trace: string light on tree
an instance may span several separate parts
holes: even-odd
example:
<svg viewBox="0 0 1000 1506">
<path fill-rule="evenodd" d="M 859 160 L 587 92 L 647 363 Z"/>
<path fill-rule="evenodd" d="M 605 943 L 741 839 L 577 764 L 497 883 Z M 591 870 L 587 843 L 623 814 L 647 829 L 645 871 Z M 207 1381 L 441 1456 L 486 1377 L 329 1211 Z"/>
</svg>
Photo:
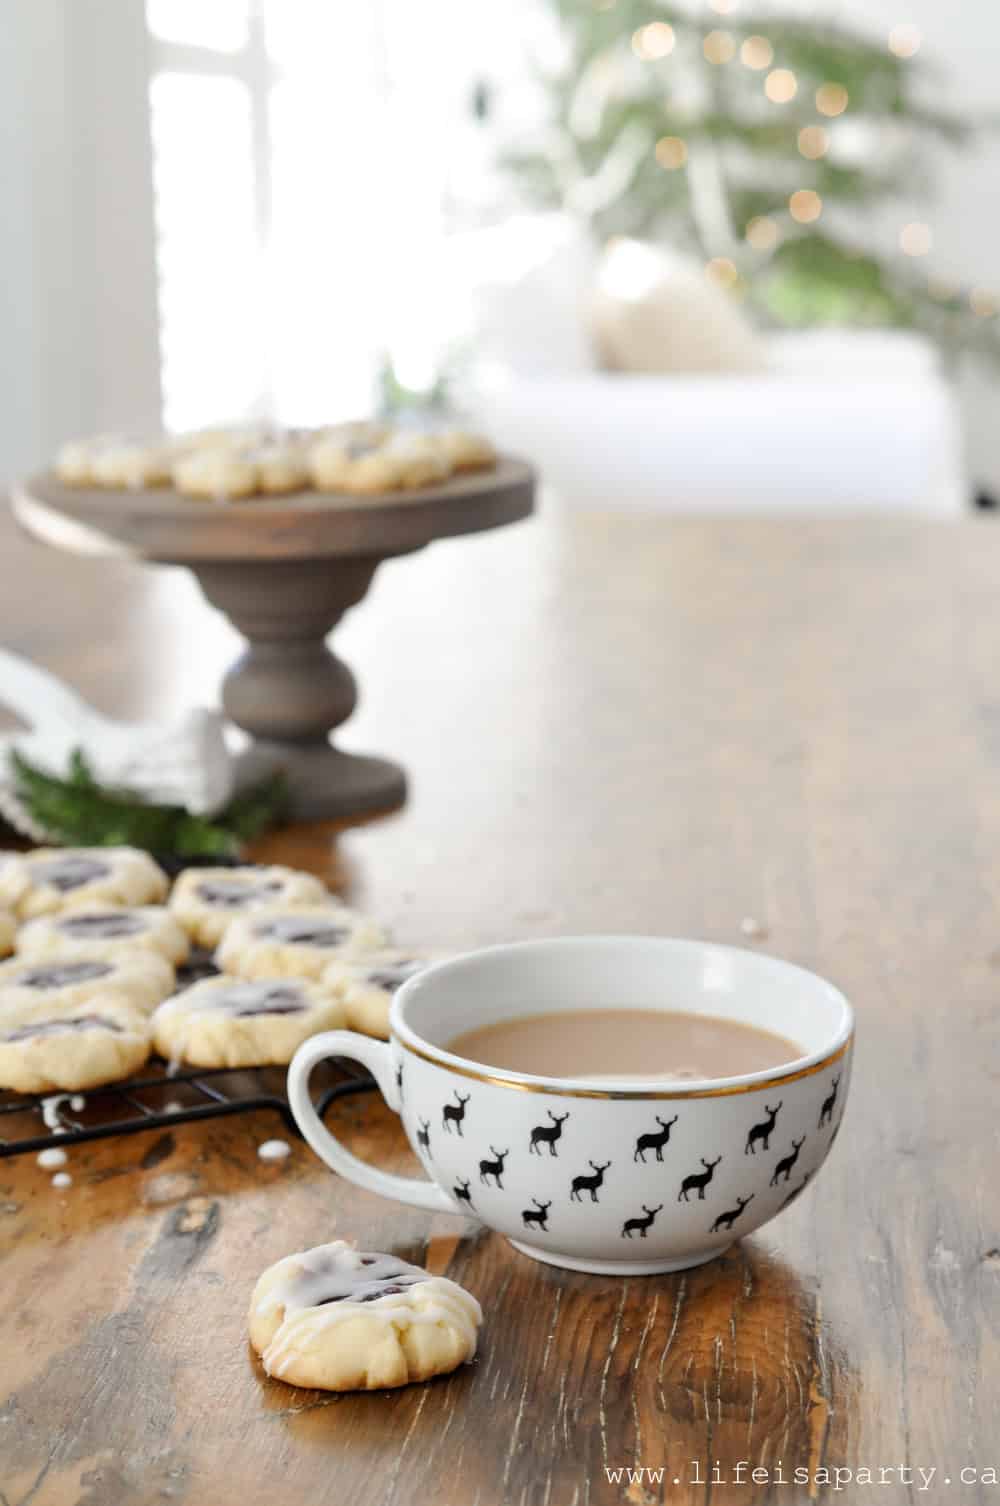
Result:
<svg viewBox="0 0 1000 1506">
<path fill-rule="evenodd" d="M 771 71 L 766 77 L 764 87 L 768 99 L 774 103 L 788 103 L 797 95 L 798 85 L 796 76 L 790 69 L 779 68 Z"/>
<path fill-rule="evenodd" d="M 667 57 L 674 49 L 676 40 L 674 30 L 668 23 L 659 21 L 646 24 L 635 31 L 632 37 L 632 50 L 642 61 L 652 61 Z"/>
<path fill-rule="evenodd" d="M 745 66 L 756 71 L 761 71 L 770 67 L 774 58 L 774 49 L 766 37 L 759 35 L 751 35 L 744 40 L 740 49 L 740 59 Z"/>
<path fill-rule="evenodd" d="M 933 238 L 930 226 L 921 222 L 912 222 L 903 226 L 899 235 L 899 243 L 902 251 L 906 256 L 917 257 L 927 255 L 932 248 Z"/>
<path fill-rule="evenodd" d="M 686 143 L 682 138 L 675 136 L 664 136 L 657 141 L 655 149 L 655 156 L 658 163 L 662 168 L 672 171 L 684 167 L 688 158 L 688 151 Z"/>
<path fill-rule="evenodd" d="M 801 189 L 792 193 L 789 199 L 789 210 L 793 219 L 800 224 L 807 224 L 815 222 L 822 213 L 823 203 L 820 195 L 811 189 Z"/>
<path fill-rule="evenodd" d="M 941 277 L 932 275 L 927 278 L 927 290 L 930 297 L 939 302 L 950 302 L 958 296 L 959 290 L 955 284 Z"/>
<path fill-rule="evenodd" d="M 982 318 L 993 318 L 1000 310 L 1000 302 L 991 290 L 981 287 L 973 287 L 969 294 L 969 305 L 975 315 Z"/>
<path fill-rule="evenodd" d="M 817 89 L 815 99 L 816 107 L 820 114 L 830 118 L 841 115 L 847 108 L 849 101 L 848 91 L 842 84 L 835 82 L 826 82 Z"/>
<path fill-rule="evenodd" d="M 943 150 L 985 132 L 986 116 L 971 118 L 957 89 L 925 94 L 931 75 L 918 66 L 930 47 L 917 30 L 914 0 L 893 0 L 882 28 L 872 33 L 868 6 L 717 0 L 533 0 L 559 27 L 565 45 L 539 84 L 550 106 L 532 141 L 504 154 L 505 167 L 532 206 L 560 205 L 581 214 L 599 246 L 615 234 L 706 249 L 697 264 L 735 296 L 746 293 L 762 320 L 775 327 L 827 322 L 910 327 L 944 347 L 952 359 L 964 349 L 1000 361 L 1000 284 L 946 288 L 928 278 L 940 238 L 932 211 L 907 200 L 886 220 L 886 209 L 920 177 L 932 180 Z"/>
<path fill-rule="evenodd" d="M 801 155 L 809 160 L 817 160 L 821 158 L 827 153 L 829 145 L 829 137 L 827 132 L 823 127 L 816 125 L 811 125 L 802 128 L 798 134 L 798 149 Z"/>
<path fill-rule="evenodd" d="M 909 59 L 916 55 L 922 43 L 922 35 L 916 27 L 910 24 L 902 24 L 894 27 L 890 30 L 888 38 L 888 47 L 890 52 L 902 59 Z"/>
<path fill-rule="evenodd" d="M 773 249 L 778 242 L 779 232 L 777 223 L 768 216 L 756 216 L 749 221 L 745 229 L 745 236 L 748 243 L 754 250 L 765 251 Z"/>
<path fill-rule="evenodd" d="M 713 64 L 720 65 L 730 62 L 736 54 L 736 43 L 731 33 L 723 30 L 714 30 L 706 35 L 703 44 L 703 53 L 707 61 Z"/>
<path fill-rule="evenodd" d="M 740 281 L 738 269 L 730 258 L 717 257 L 712 259 L 706 264 L 705 271 L 707 277 L 717 285 L 728 290 L 734 289 Z"/>
</svg>

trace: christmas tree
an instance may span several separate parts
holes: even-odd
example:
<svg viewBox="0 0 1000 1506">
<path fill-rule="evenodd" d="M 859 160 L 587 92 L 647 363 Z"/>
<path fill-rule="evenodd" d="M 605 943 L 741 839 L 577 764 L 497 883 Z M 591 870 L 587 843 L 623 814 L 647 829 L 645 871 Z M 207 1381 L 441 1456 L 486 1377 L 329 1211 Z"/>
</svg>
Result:
<svg viewBox="0 0 1000 1506">
<path fill-rule="evenodd" d="M 927 275 L 922 259 L 931 250 L 932 232 L 925 222 L 896 223 L 888 213 L 894 199 L 926 198 L 932 187 L 927 154 L 934 145 L 959 146 L 970 136 L 971 124 L 928 103 L 926 84 L 932 72 L 916 59 L 921 39 L 912 26 L 898 26 L 882 41 L 841 24 L 737 9 L 735 0 L 718 0 L 696 10 L 649 0 L 550 0 L 565 40 L 565 63 L 543 79 L 551 110 L 545 132 L 505 159 L 532 203 L 562 207 L 583 218 L 602 241 L 619 234 L 672 244 L 701 258 L 709 275 L 741 297 L 770 325 L 882 324 L 926 331 L 950 352 L 969 349 L 1000 357 L 996 298 L 984 288 L 962 288 Z"/>
</svg>

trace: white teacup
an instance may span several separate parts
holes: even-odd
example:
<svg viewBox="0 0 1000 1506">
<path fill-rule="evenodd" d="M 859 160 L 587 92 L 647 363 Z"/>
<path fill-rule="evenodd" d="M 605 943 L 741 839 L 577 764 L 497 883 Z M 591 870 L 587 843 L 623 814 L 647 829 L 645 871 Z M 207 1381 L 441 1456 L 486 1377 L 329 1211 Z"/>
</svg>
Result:
<svg viewBox="0 0 1000 1506">
<path fill-rule="evenodd" d="M 428 1210 L 473 1215 L 534 1259 L 575 1270 L 624 1275 L 673 1271 L 704 1263 L 782 1211 L 815 1176 L 837 1134 L 848 1090 L 854 1027 L 853 1010 L 838 990 L 812 973 L 765 955 L 696 941 L 614 936 L 559 939 L 494 947 L 434 965 L 406 982 L 393 999 L 388 1044 L 344 1030 L 320 1034 L 300 1046 L 288 1071 L 291 1109 L 311 1147 L 339 1174 L 372 1191 Z M 801 1055 L 784 1066 L 744 1076 L 678 1083 L 544 1077 L 487 1067 L 448 1052 L 446 1043 L 461 1032 L 526 1014 L 612 1008 L 677 1010 L 728 1018 L 782 1035 L 801 1046 Z M 390 1175 L 363 1162 L 345 1149 L 317 1117 L 307 1087 L 312 1067 L 328 1056 L 347 1057 L 368 1066 L 433 1182 Z"/>
</svg>

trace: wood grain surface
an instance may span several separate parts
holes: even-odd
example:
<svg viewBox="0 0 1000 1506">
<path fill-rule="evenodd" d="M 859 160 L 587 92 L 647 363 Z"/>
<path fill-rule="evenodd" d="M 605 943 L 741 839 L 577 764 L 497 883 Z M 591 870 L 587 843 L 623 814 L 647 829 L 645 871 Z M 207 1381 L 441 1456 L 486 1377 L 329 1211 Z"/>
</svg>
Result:
<svg viewBox="0 0 1000 1506">
<path fill-rule="evenodd" d="M 450 947 L 579 930 L 655 931 L 739 942 L 745 916 L 767 929 L 757 944 L 831 976 L 857 1004 L 860 1040 L 844 1131 L 825 1171 L 788 1212 L 714 1264 L 684 1275 L 616 1280 L 564 1273 L 530 1262 L 473 1223 L 398 1207 L 336 1181 L 300 1143 L 281 1166 L 260 1163 L 255 1147 L 280 1129 L 265 1116 L 74 1149 L 71 1188 L 58 1192 L 32 1158 L 0 1162 L 0 1506 L 319 1506 L 651 1506 L 657 1502 L 994 1502 L 1000 1457 L 1000 1209 L 997 1197 L 998 991 L 1000 987 L 1000 692 L 991 625 L 1000 593 L 1000 541 L 988 520 L 952 526 L 904 521 L 783 522 L 565 516 L 550 511 L 536 522 L 387 565 L 338 638 L 370 692 L 350 731 L 407 764 L 413 795 L 401 814 L 349 831 L 305 827 L 269 838 L 259 854 L 305 865 L 393 925 L 402 941 Z M 331 1397 L 266 1379 L 245 1345 L 245 1305 L 259 1270 L 288 1251 L 340 1235 L 395 1252 L 467 1283 L 487 1312 L 479 1359 L 449 1378 L 395 1393 Z M 67 675 L 108 711 L 163 715 L 212 696 L 235 642 L 182 573 L 68 558 L 28 543 L 0 523 L 0 640 Z M 376 1101 L 352 1099 L 336 1111 L 352 1148 L 391 1169 L 411 1165 L 396 1119 Z M 654 1471 L 640 1480 L 608 1478 L 618 1468 Z"/>
</svg>

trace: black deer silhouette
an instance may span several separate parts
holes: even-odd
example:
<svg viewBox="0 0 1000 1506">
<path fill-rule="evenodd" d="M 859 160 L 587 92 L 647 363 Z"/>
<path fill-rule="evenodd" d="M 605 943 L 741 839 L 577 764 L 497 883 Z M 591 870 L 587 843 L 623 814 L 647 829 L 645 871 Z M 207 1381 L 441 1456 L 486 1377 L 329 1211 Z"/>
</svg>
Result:
<svg viewBox="0 0 1000 1506">
<path fill-rule="evenodd" d="M 805 1175 L 800 1183 L 786 1196 L 779 1209 L 780 1212 L 796 1199 L 804 1190 L 811 1178 L 812 1174 L 811 1172 Z"/>
<path fill-rule="evenodd" d="M 548 1210 L 551 1206 L 551 1200 L 543 1204 L 533 1198 L 534 1209 L 522 1210 L 522 1218 L 525 1228 L 536 1224 L 542 1231 L 547 1232 L 547 1222 Z"/>
<path fill-rule="evenodd" d="M 395 1069 L 395 1081 L 400 1101 L 402 1101 L 403 1095 L 403 1066 L 400 1062 Z"/>
<path fill-rule="evenodd" d="M 721 1154 L 715 1161 L 708 1161 L 701 1157 L 701 1163 L 705 1170 L 700 1173 L 694 1173 L 684 1178 L 678 1196 L 678 1200 L 690 1201 L 688 1195 L 690 1191 L 697 1190 L 699 1200 L 704 1200 L 705 1188 L 712 1179 L 715 1167 L 719 1164 L 722 1158 Z"/>
<path fill-rule="evenodd" d="M 569 1116 L 569 1112 L 562 1115 L 556 1115 L 549 1109 L 548 1114 L 551 1121 L 551 1125 L 536 1126 L 531 1130 L 529 1151 L 541 1155 L 539 1147 L 542 1142 L 548 1144 L 550 1156 L 557 1156 L 556 1143 L 561 1137 L 563 1124 Z"/>
<path fill-rule="evenodd" d="M 504 1171 L 504 1163 L 510 1149 L 498 1153 L 491 1143 L 490 1148 L 495 1160 L 482 1159 L 479 1163 L 480 1183 L 487 1183 L 490 1176 L 494 1178 L 496 1186 L 502 1190 L 503 1184 L 501 1179 Z"/>
<path fill-rule="evenodd" d="M 736 1219 L 740 1217 L 748 1204 L 754 1198 L 755 1194 L 750 1194 L 747 1198 L 737 1197 L 737 1208 L 728 1210 L 719 1215 L 712 1224 L 710 1232 L 715 1233 L 724 1229 L 731 1230 Z"/>
<path fill-rule="evenodd" d="M 605 1172 L 610 1166 L 611 1162 L 600 1164 L 588 1160 L 594 1175 L 580 1175 L 572 1179 L 571 1190 L 571 1200 L 582 1201 L 580 1194 L 584 1191 L 588 1191 L 592 1202 L 598 1203 L 597 1189 L 602 1186 Z"/>
<path fill-rule="evenodd" d="M 644 1134 L 637 1138 L 633 1159 L 645 1163 L 644 1152 L 648 1149 L 655 1150 L 657 1162 L 662 1162 L 663 1158 L 662 1152 L 663 1148 L 669 1141 L 671 1128 L 677 1121 L 678 1116 L 676 1115 L 669 1121 L 664 1121 L 658 1116 L 654 1116 L 661 1127 L 659 1131 Z"/>
<path fill-rule="evenodd" d="M 775 1126 L 777 1115 L 783 1105 L 783 1101 L 779 1101 L 778 1105 L 773 1108 L 765 1104 L 765 1108 L 768 1118 L 752 1127 L 748 1134 L 745 1146 L 745 1153 L 756 1154 L 756 1141 L 762 1141 L 762 1147 L 765 1151 L 769 1149 L 769 1137 Z"/>
<path fill-rule="evenodd" d="M 417 1144 L 430 1154 L 430 1141 L 429 1134 L 430 1120 L 418 1119 L 419 1127 L 417 1134 Z"/>
<path fill-rule="evenodd" d="M 798 1140 L 792 1139 L 792 1151 L 787 1155 L 779 1160 L 776 1165 L 770 1181 L 770 1186 L 775 1186 L 781 1177 L 787 1184 L 792 1169 L 796 1164 L 801 1148 L 805 1141 L 805 1136 Z"/>
<path fill-rule="evenodd" d="M 458 1105 L 444 1104 L 442 1114 L 442 1127 L 450 1133 L 452 1122 L 456 1125 L 460 1138 L 463 1134 L 462 1125 L 466 1111 L 466 1107 L 471 1095 L 462 1096 L 456 1089 L 454 1095 L 458 1101 Z"/>
<path fill-rule="evenodd" d="M 818 1123 L 818 1127 L 822 1128 L 824 1124 L 830 1122 L 836 1103 L 841 1076 L 839 1075 L 832 1080 L 831 1091 L 822 1104 Z"/>
<path fill-rule="evenodd" d="M 473 1201 L 471 1196 L 469 1179 L 459 1179 L 453 1189 L 453 1194 L 457 1201 L 466 1203 L 470 1208 L 474 1207 Z"/>
<path fill-rule="evenodd" d="M 645 1239 L 648 1230 L 652 1225 L 658 1212 L 662 1209 L 663 1205 L 659 1205 L 655 1208 L 650 1208 L 643 1204 L 645 1217 L 635 1217 L 625 1221 L 622 1228 L 622 1236 L 631 1239 L 634 1231 L 638 1231 L 641 1238 Z"/>
</svg>

